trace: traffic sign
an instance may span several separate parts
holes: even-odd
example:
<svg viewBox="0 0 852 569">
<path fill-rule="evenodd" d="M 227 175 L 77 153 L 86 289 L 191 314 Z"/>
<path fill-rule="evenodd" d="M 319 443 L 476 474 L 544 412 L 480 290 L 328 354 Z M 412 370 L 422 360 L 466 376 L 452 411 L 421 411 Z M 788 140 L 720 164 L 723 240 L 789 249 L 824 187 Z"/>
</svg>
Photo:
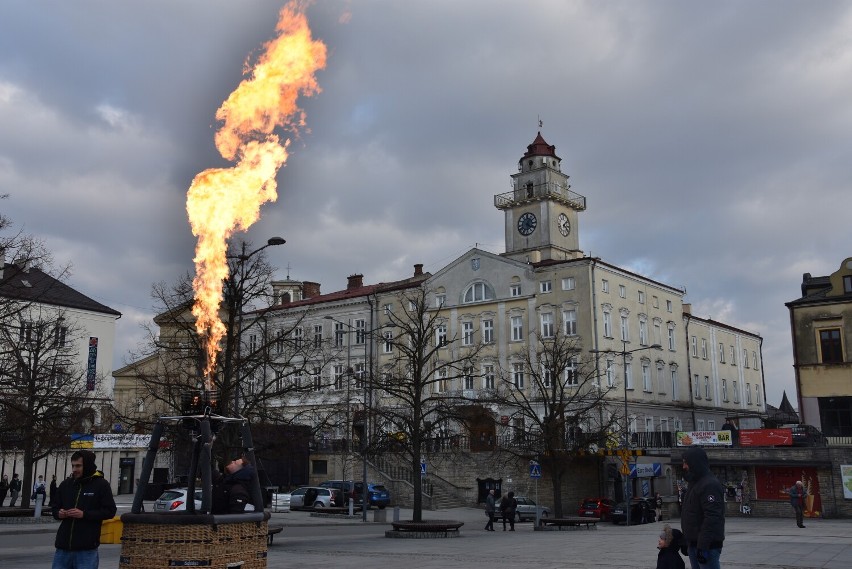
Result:
<svg viewBox="0 0 852 569">
<path fill-rule="evenodd" d="M 541 467 L 537 462 L 531 461 L 530 466 L 530 478 L 535 479 L 541 478 Z"/>
<path fill-rule="evenodd" d="M 420 471 L 421 477 L 425 477 L 427 473 L 427 469 L 425 460 L 421 460 L 420 467 Z"/>
</svg>

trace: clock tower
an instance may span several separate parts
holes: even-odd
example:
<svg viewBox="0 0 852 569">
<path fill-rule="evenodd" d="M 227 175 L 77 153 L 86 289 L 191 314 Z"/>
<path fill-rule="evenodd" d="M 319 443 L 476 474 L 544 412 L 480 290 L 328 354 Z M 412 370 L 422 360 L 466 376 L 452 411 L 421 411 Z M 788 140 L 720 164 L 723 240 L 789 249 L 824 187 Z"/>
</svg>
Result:
<svg viewBox="0 0 852 569">
<path fill-rule="evenodd" d="M 547 260 L 561 260 L 581 257 L 578 234 L 578 212 L 586 210 L 586 198 L 570 190 L 569 177 L 561 171 L 561 160 L 555 153 L 555 146 L 547 144 L 540 132 L 518 162 L 518 173 L 511 175 L 512 191 L 494 196 L 495 207 L 504 211 L 506 257 L 531 262 Z"/>
</svg>

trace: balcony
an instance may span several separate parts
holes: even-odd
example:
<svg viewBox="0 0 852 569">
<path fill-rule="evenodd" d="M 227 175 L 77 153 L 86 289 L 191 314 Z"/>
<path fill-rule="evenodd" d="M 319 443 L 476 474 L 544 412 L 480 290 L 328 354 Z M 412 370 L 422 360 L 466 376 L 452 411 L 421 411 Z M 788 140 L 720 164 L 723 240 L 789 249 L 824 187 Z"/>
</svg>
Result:
<svg viewBox="0 0 852 569">
<path fill-rule="evenodd" d="M 555 183 L 551 182 L 546 184 L 534 185 L 530 184 L 505 193 L 494 196 L 494 205 L 499 209 L 504 209 L 544 199 L 551 199 L 568 206 L 577 211 L 582 211 L 586 209 L 586 201 L 585 197 Z"/>
</svg>

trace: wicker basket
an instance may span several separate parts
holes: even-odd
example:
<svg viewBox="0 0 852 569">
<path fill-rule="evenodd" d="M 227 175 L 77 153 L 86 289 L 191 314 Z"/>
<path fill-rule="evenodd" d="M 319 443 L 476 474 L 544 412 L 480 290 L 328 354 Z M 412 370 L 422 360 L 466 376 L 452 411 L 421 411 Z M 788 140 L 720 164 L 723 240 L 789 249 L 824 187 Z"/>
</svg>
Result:
<svg viewBox="0 0 852 569">
<path fill-rule="evenodd" d="M 123 527 L 121 556 L 119 562 L 119 569 L 170 569 L 176 567 L 208 567 L 216 569 L 226 569 L 238 567 L 245 569 L 261 569 L 267 567 L 267 546 L 268 514 L 247 514 L 218 516 L 206 515 L 184 515 L 176 514 L 126 514 L 122 516 Z"/>
</svg>

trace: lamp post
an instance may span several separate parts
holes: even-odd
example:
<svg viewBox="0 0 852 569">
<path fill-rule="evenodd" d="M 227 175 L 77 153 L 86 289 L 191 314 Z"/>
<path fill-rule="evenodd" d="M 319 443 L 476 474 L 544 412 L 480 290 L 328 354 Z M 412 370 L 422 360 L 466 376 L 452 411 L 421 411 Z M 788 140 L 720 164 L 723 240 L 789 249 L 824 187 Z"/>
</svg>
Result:
<svg viewBox="0 0 852 569">
<path fill-rule="evenodd" d="M 633 353 L 652 349 L 661 350 L 662 346 L 659 344 L 644 346 L 630 350 L 627 349 L 630 340 L 622 339 L 622 348 L 621 352 L 624 378 L 623 396 L 624 408 L 623 440 L 621 456 L 622 460 L 622 475 L 624 482 L 626 524 L 630 526 L 630 498 L 629 471 L 627 471 L 629 442 L 629 424 L 627 376 L 627 355 Z M 615 354 L 620 352 L 612 350 L 598 350 L 592 349 L 589 353 L 602 354 Z"/>
<path fill-rule="evenodd" d="M 271 246 L 276 246 L 285 244 L 286 240 L 278 236 L 269 238 L 266 244 L 259 248 L 247 254 L 245 241 L 242 242 L 241 250 L 241 254 L 228 258 L 236 259 L 240 269 L 240 279 L 237 288 L 236 301 L 236 307 L 238 311 L 236 358 L 234 374 L 236 378 L 234 385 L 234 402 L 233 407 L 235 416 L 241 416 L 239 405 L 240 375 L 242 361 L 241 355 L 242 326 L 244 293 L 245 269 L 245 263 L 252 257 L 261 251 Z"/>
</svg>

